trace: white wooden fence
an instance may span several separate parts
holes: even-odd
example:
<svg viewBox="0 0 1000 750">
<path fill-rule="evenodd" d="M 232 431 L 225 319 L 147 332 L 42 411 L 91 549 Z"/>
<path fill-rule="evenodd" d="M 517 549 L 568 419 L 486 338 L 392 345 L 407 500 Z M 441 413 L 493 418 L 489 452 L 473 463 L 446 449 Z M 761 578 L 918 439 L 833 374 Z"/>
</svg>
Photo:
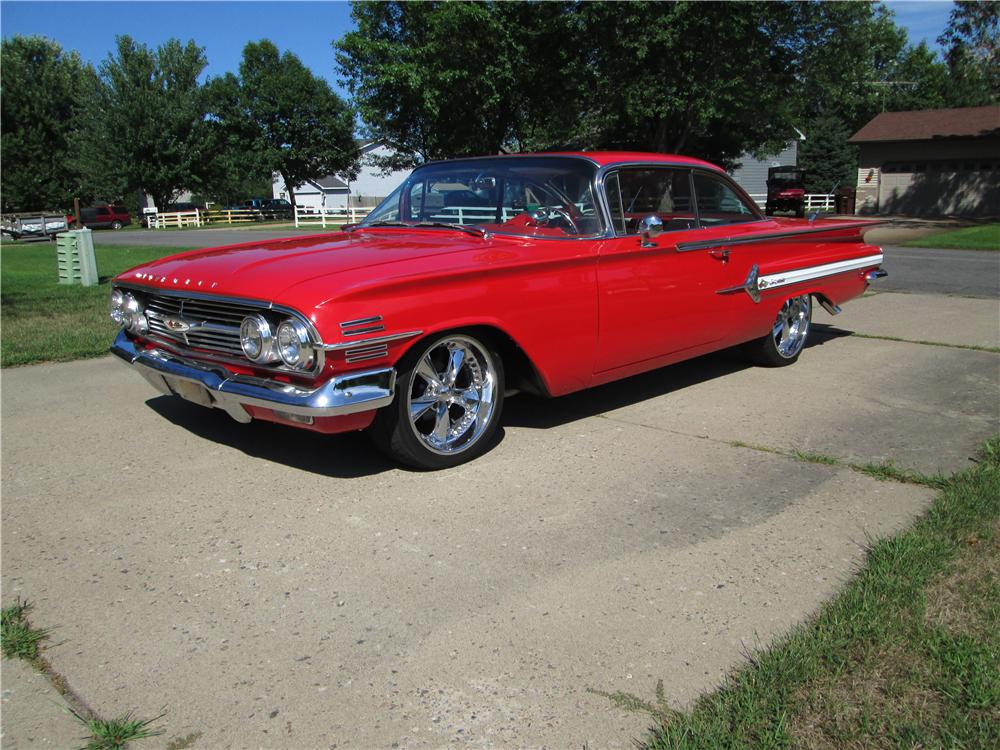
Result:
<svg viewBox="0 0 1000 750">
<path fill-rule="evenodd" d="M 291 219 L 291 215 L 286 212 L 269 212 L 256 209 L 246 208 L 242 209 L 196 209 L 188 211 L 147 213 L 146 218 L 149 228 L 184 227 L 200 227 L 210 224 L 224 223 L 229 225 L 261 221 L 265 219 Z"/>
<path fill-rule="evenodd" d="M 805 194 L 805 209 L 807 212 L 812 211 L 833 211 L 835 208 L 835 196 L 832 194 Z M 759 208 L 764 209 L 766 205 L 767 194 L 749 194 L 749 197 L 755 201 Z"/>
<path fill-rule="evenodd" d="M 196 209 L 190 211 L 168 212 L 159 212 L 147 215 L 146 219 L 148 223 L 148 227 L 158 229 L 172 227 L 178 228 L 189 227 L 201 227 L 205 222 L 202 217 L 200 210 Z"/>
<path fill-rule="evenodd" d="M 325 228 L 347 223 L 356 223 L 368 215 L 373 209 L 369 207 L 325 207 L 295 206 L 295 226 L 320 226 Z"/>
</svg>

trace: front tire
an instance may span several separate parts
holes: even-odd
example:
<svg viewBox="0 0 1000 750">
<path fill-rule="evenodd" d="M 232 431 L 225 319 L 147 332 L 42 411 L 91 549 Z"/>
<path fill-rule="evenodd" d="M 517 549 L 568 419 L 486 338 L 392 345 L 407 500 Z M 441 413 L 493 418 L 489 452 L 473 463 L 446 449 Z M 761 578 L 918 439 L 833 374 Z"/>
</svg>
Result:
<svg viewBox="0 0 1000 750">
<path fill-rule="evenodd" d="M 464 332 L 452 332 L 439 335 L 414 347 L 401 361 L 398 367 L 396 397 L 391 405 L 378 411 L 369 432 L 378 447 L 397 461 L 420 469 L 442 469 L 458 465 L 479 456 L 489 448 L 498 427 L 503 405 L 505 384 L 502 359 L 489 341 Z"/>
<path fill-rule="evenodd" d="M 112 222 L 111 227 L 114 230 L 119 230 L 123 228 L 123 223 L 117 220 Z"/>
<path fill-rule="evenodd" d="M 780 309 L 770 332 L 759 339 L 748 344 L 748 352 L 754 361 L 762 365 L 776 367 L 791 365 L 798 359 L 806 343 L 811 323 L 812 304 L 810 294 L 787 299 Z"/>
</svg>

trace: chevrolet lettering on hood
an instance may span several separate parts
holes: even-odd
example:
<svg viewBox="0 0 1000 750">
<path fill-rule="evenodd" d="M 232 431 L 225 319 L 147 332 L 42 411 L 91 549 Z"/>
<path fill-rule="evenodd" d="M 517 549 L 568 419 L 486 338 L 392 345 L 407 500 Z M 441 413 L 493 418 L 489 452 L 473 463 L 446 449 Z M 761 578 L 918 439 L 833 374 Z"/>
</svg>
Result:
<svg viewBox="0 0 1000 750">
<path fill-rule="evenodd" d="M 864 243 L 864 231 L 880 222 L 768 217 L 721 168 L 684 156 L 627 152 L 585 152 L 471 158 L 421 165 L 361 222 L 335 232 L 185 252 L 134 268 L 114 279 L 109 313 L 120 329 L 111 350 L 162 392 L 224 411 L 239 422 L 263 420 L 322 433 L 366 431 L 378 447 L 399 462 L 428 470 L 455 466 L 489 451 L 497 442 L 505 398 L 523 392 L 552 398 L 737 345 L 755 362 L 771 367 L 794 364 L 808 343 L 814 304 L 834 313 L 883 275 L 881 249 Z"/>
</svg>

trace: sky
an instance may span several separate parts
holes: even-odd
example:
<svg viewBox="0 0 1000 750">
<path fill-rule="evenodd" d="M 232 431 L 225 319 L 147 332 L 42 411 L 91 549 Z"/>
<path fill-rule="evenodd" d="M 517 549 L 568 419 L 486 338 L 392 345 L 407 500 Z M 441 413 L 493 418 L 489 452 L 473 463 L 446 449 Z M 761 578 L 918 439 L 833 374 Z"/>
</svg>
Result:
<svg viewBox="0 0 1000 750">
<path fill-rule="evenodd" d="M 0 27 L 3 37 L 19 34 L 37 34 L 52 38 L 66 49 L 75 49 L 86 60 L 98 65 L 113 48 L 115 35 L 126 34 L 151 46 L 156 46 L 173 36 L 184 41 L 192 39 L 207 50 L 208 66 L 204 75 L 213 76 L 238 69 L 243 47 L 247 42 L 269 37 L 282 51 L 290 49 L 316 74 L 324 78 L 343 95 L 347 93 L 338 85 L 331 42 L 353 28 L 349 5 L 344 1 L 298 2 L 276 0 L 223 2 L 149 2 L 141 0 L 128 0 L 121 2 L 44 2 L 40 0 L 1 0 L 0 5 Z M 912 44 L 924 39 L 932 49 L 937 49 L 936 39 L 946 26 L 952 3 L 947 0 L 887 2 L 895 12 L 897 23 L 907 29 Z"/>
<path fill-rule="evenodd" d="M 281 51 L 292 50 L 315 74 L 324 78 L 342 94 L 346 93 L 337 83 L 331 42 L 353 28 L 348 2 L 284 2 L 280 0 L 225 2 L 149 2 L 138 0 L 119 2 L 44 2 L 36 0 L 17 1 L 3 0 L 0 4 L 0 29 L 4 38 L 16 34 L 38 34 L 54 39 L 65 49 L 75 49 L 87 61 L 97 64 L 114 48 L 116 35 L 127 34 L 146 45 L 157 46 L 173 36 L 184 42 L 191 39 L 204 48 L 209 62 L 204 75 L 214 76 L 237 71 L 245 43 L 268 37 Z"/>
</svg>

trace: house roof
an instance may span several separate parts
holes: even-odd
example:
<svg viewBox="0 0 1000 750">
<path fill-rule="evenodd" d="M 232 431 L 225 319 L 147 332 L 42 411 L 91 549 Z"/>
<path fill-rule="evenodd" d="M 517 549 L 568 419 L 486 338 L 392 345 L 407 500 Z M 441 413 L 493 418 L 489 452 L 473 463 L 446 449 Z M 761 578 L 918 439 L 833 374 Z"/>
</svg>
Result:
<svg viewBox="0 0 1000 750">
<path fill-rule="evenodd" d="M 347 189 L 348 185 L 336 176 L 332 175 L 326 175 L 326 176 L 310 181 L 322 189 Z"/>
<path fill-rule="evenodd" d="M 876 116 L 849 139 L 848 143 L 911 141 L 953 138 L 1000 137 L 1000 104 L 991 106 L 899 112 L 884 112 Z"/>
</svg>

